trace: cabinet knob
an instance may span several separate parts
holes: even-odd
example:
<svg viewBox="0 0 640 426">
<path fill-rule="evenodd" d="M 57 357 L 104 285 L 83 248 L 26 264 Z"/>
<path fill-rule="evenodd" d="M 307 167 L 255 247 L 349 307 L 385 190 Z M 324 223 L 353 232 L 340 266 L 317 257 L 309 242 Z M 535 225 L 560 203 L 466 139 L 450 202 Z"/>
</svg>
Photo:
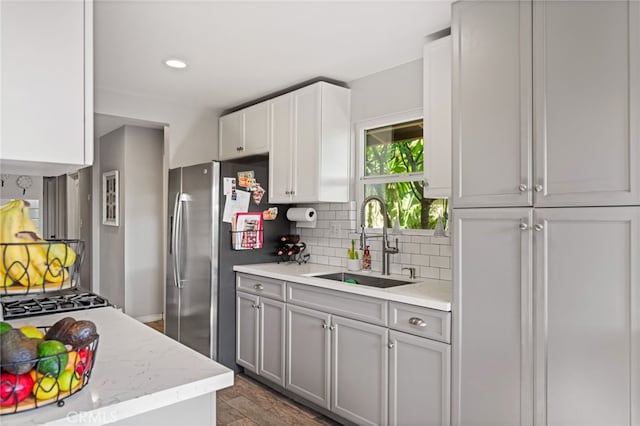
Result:
<svg viewBox="0 0 640 426">
<path fill-rule="evenodd" d="M 387 345 L 389 349 L 390 349 L 394 348 L 395 344 L 393 343 L 388 343 L 388 345 Z"/>
<path fill-rule="evenodd" d="M 263 290 L 263 285 L 261 284 L 255 284 L 254 287 L 257 290 Z"/>
<path fill-rule="evenodd" d="M 409 319 L 409 323 L 412 325 L 420 327 L 424 327 L 423 328 L 427 326 L 427 323 L 425 322 L 420 318 L 416 317 L 413 317 Z"/>
<path fill-rule="evenodd" d="M 325 323 L 323 323 L 322 326 L 323 329 L 327 329 L 329 326 Z"/>
<path fill-rule="evenodd" d="M 236 150 L 239 151 L 239 152 L 244 150 L 244 147 L 237 147 Z"/>
<path fill-rule="evenodd" d="M 252 307 L 256 309 L 260 309 L 260 305 L 258 304 L 252 304 Z"/>
<path fill-rule="evenodd" d="M 536 224 L 534 227 L 536 231 L 542 231 L 544 228 L 545 227 L 541 224 Z"/>
<path fill-rule="evenodd" d="M 519 225 L 519 229 L 523 231 L 527 230 L 529 228 L 528 224 L 524 223 L 520 223 Z"/>
<path fill-rule="evenodd" d="M 330 327 L 329 325 L 329 329 L 332 331 L 336 329 L 336 326 L 335 325 L 331 325 Z"/>
<path fill-rule="evenodd" d="M 540 192 L 544 189 L 543 185 L 536 185 L 534 188 L 535 192 Z"/>
<path fill-rule="evenodd" d="M 520 192 L 524 192 L 527 191 L 528 187 L 526 184 L 520 184 L 519 187 L 518 186 Z"/>
</svg>

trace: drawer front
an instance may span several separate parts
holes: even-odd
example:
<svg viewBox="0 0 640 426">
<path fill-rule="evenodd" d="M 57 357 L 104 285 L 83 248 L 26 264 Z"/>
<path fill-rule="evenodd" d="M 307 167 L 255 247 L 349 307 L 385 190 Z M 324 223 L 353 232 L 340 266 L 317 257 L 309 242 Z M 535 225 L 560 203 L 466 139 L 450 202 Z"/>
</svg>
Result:
<svg viewBox="0 0 640 426">
<path fill-rule="evenodd" d="M 451 316 L 450 312 L 439 311 L 427 308 L 404 304 L 396 302 L 389 302 L 389 327 L 393 329 L 428 338 L 445 342 L 450 344 L 450 328 Z"/>
<path fill-rule="evenodd" d="M 387 301 L 379 299 L 332 290 L 302 284 L 292 283 L 287 283 L 287 302 L 333 314 L 364 321 L 375 324 L 386 326 L 388 322 Z"/>
<path fill-rule="evenodd" d="M 236 280 L 237 281 L 236 285 L 237 289 L 250 293 L 282 301 L 285 301 L 285 293 L 286 289 L 285 282 L 279 280 L 247 274 L 239 273 L 238 272 Z"/>
</svg>

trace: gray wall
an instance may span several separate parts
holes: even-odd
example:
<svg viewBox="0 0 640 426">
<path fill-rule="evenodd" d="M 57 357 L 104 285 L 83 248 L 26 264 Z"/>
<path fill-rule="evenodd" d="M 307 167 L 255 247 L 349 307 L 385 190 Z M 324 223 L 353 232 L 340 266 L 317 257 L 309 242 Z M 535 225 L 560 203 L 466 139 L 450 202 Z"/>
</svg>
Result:
<svg viewBox="0 0 640 426">
<path fill-rule="evenodd" d="M 100 254 L 99 275 L 100 279 L 99 292 L 124 310 L 128 315 L 145 321 L 160 319 L 163 311 L 163 263 L 162 259 L 163 205 L 163 150 L 164 136 L 162 130 L 130 126 L 123 126 L 99 139 L 100 174 L 115 169 L 119 171 L 119 227 L 101 225 L 99 242 Z M 100 209 L 102 209 L 102 187 L 100 182 L 99 189 Z"/>
<path fill-rule="evenodd" d="M 119 170 L 119 190 L 120 194 L 119 205 L 120 222 L 118 227 L 104 225 L 100 221 L 100 238 L 99 251 L 101 260 L 99 265 L 100 293 L 112 303 L 124 309 L 125 303 L 125 282 L 124 265 L 125 235 L 126 221 L 121 218 L 127 203 L 123 194 L 124 185 L 126 180 L 124 156 L 125 128 L 121 127 L 100 138 L 98 146 L 100 151 L 99 177 L 106 171 Z M 100 182 L 100 192 L 98 196 L 100 200 L 100 216 L 102 211 L 102 185 Z"/>
<path fill-rule="evenodd" d="M 125 126 L 125 167 L 126 179 L 123 192 L 126 200 L 123 216 L 127 227 L 125 239 L 125 312 L 129 315 L 147 320 L 152 319 L 147 317 L 160 315 L 163 311 L 163 291 L 164 280 L 162 240 L 163 226 L 162 213 L 164 209 L 162 197 L 163 191 L 163 130 L 129 126 Z"/>
<path fill-rule="evenodd" d="M 406 111 L 423 107 L 423 61 L 421 57 L 420 59 L 349 82 L 351 90 L 351 120 L 353 124 L 363 120 Z"/>
</svg>

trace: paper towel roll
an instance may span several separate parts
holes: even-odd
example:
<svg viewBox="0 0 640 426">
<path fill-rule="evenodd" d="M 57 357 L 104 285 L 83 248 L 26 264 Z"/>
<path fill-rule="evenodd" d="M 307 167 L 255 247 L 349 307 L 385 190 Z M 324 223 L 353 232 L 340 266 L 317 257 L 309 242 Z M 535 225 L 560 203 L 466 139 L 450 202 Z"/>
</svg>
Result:
<svg viewBox="0 0 640 426">
<path fill-rule="evenodd" d="M 316 213 L 315 209 L 311 208 L 290 208 L 287 212 L 287 219 L 291 221 L 302 222 L 316 222 Z"/>
</svg>

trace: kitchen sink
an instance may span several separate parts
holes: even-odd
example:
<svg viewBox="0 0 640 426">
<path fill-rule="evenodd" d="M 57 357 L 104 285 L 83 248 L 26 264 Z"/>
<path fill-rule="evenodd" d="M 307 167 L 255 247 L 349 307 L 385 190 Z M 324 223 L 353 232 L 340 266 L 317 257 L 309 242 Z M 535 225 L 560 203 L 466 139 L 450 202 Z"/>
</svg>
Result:
<svg viewBox="0 0 640 426">
<path fill-rule="evenodd" d="M 346 282 L 357 285 L 362 285 L 380 288 L 388 288 L 414 283 L 410 281 L 403 281 L 373 276 L 361 275 L 341 272 L 339 273 L 333 273 L 313 276 L 316 278 L 322 278 L 337 281 Z"/>
</svg>

